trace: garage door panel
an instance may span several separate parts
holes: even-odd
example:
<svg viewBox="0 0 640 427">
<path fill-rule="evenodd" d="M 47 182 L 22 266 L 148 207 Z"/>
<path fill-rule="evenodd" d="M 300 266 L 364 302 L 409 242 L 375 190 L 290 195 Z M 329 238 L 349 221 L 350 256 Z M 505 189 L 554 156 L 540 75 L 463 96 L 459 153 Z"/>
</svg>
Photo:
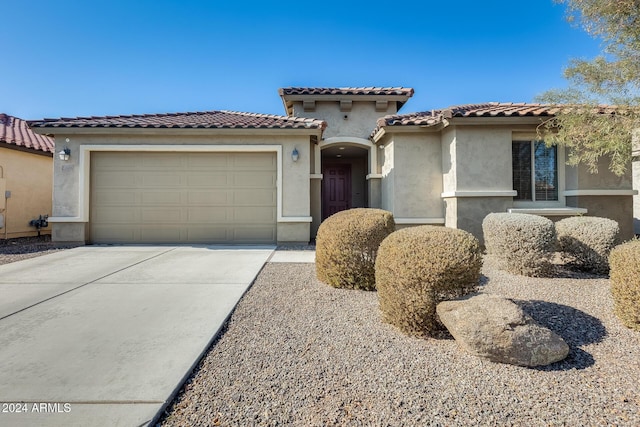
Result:
<svg viewBox="0 0 640 427">
<path fill-rule="evenodd" d="M 168 224 L 177 223 L 181 222 L 182 209 L 176 208 L 173 209 L 143 208 L 139 210 L 141 214 L 140 217 L 143 223 L 149 223 Z"/>
<path fill-rule="evenodd" d="M 163 172 L 138 172 L 138 181 L 141 186 L 145 188 L 180 188 L 184 185 L 182 181 L 183 179 L 182 174 Z"/>
<path fill-rule="evenodd" d="M 222 206 L 228 206 L 232 201 L 232 195 L 230 191 L 226 190 L 213 189 L 208 191 L 188 191 L 187 196 L 187 203 L 197 205 Z"/>
<path fill-rule="evenodd" d="M 233 204 L 239 206 L 270 206 L 275 204 L 275 192 L 273 193 L 263 191 L 259 190 L 249 189 L 239 189 L 233 192 Z"/>
<path fill-rule="evenodd" d="M 229 184 L 229 175 L 225 172 L 192 172 L 187 177 L 187 185 L 190 187 L 203 187 L 207 188 L 218 187 L 226 188 Z"/>
<path fill-rule="evenodd" d="M 187 229 L 186 239 L 191 242 L 199 242 L 203 243 L 212 242 L 227 242 L 232 240 L 232 235 L 231 237 L 227 226 L 202 226 L 200 227 L 191 227 Z"/>
<path fill-rule="evenodd" d="M 107 188 L 130 188 L 136 185 L 136 172 L 119 172 L 109 171 L 106 172 L 97 173 L 93 176 L 95 183 L 92 187 L 96 189 Z"/>
<path fill-rule="evenodd" d="M 145 225 L 140 228 L 140 241 L 148 243 L 158 243 L 181 242 L 181 233 L 182 227 L 175 225 L 171 226 L 166 224 L 161 226 Z"/>
<path fill-rule="evenodd" d="M 229 162 L 230 158 L 229 153 L 217 153 L 213 156 L 202 155 L 202 153 L 190 153 L 186 158 L 186 164 L 187 168 L 192 169 L 196 168 L 209 169 L 227 169 L 231 166 Z"/>
<path fill-rule="evenodd" d="M 229 221 L 229 212 L 231 208 L 223 207 L 207 207 L 205 208 L 189 208 L 187 212 L 189 222 L 202 223 L 221 223 L 223 224 Z"/>
<path fill-rule="evenodd" d="M 106 207 L 98 211 L 94 212 L 90 220 L 95 222 L 117 224 L 129 224 L 133 222 L 137 222 L 139 219 L 137 210 L 132 208 L 110 207 Z"/>
<path fill-rule="evenodd" d="M 276 239 L 276 153 L 115 153 L 91 153 L 91 197 L 90 228 L 91 240 L 96 243 L 273 243 Z"/>
<path fill-rule="evenodd" d="M 250 170 L 271 170 L 275 169 L 275 156 L 271 156 L 267 157 L 262 153 L 245 153 L 244 155 L 238 156 L 233 156 L 233 167 L 236 168 Z"/>
<path fill-rule="evenodd" d="M 235 187 L 265 188 L 271 188 L 275 186 L 275 177 L 270 172 L 266 171 L 260 172 L 246 173 L 238 172 L 234 173 L 232 177 L 232 181 Z"/>
<path fill-rule="evenodd" d="M 182 192 L 177 190 L 166 190 L 162 191 L 157 191 L 141 192 L 141 201 L 142 205 L 154 205 L 159 207 L 164 206 L 180 205 L 181 203 Z"/>
<path fill-rule="evenodd" d="M 184 161 L 183 156 L 175 155 L 166 155 L 166 153 L 144 153 L 144 155 L 140 156 L 140 166 L 143 168 L 147 168 L 151 170 L 156 170 L 166 168 L 178 168 L 182 167 Z"/>
<path fill-rule="evenodd" d="M 140 164 L 139 159 L 134 156 L 132 156 L 128 153 L 122 152 L 105 152 L 100 154 L 103 158 L 108 160 L 112 166 L 110 169 L 115 170 L 123 170 L 130 171 Z"/>
<path fill-rule="evenodd" d="M 262 207 L 252 206 L 250 207 L 234 207 L 231 215 L 233 223 L 239 223 L 254 224 L 258 221 L 263 221 L 266 225 L 275 222 L 276 218 L 275 212 L 269 207 Z"/>
<path fill-rule="evenodd" d="M 100 242 L 107 243 L 133 242 L 137 240 L 136 235 L 137 228 L 125 225 L 118 227 L 114 227 L 110 225 L 108 226 L 92 226 L 92 239 Z"/>
<path fill-rule="evenodd" d="M 137 199 L 135 191 L 126 190 L 121 190 L 102 191 L 94 190 L 95 194 L 95 197 L 101 200 L 101 206 L 130 206 L 135 204 Z"/>
</svg>

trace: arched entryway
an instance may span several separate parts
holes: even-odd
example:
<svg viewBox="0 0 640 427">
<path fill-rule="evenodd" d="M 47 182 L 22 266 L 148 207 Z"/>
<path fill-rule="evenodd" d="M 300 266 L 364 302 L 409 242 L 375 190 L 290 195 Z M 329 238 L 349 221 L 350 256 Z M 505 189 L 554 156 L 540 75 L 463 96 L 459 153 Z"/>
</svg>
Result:
<svg viewBox="0 0 640 427">
<path fill-rule="evenodd" d="M 314 236 L 321 221 L 334 213 L 348 209 L 362 207 L 379 207 L 379 180 L 376 147 L 371 141 L 362 138 L 342 137 L 334 137 L 322 141 L 318 144 L 316 154 L 316 182 L 312 187 L 312 211 L 313 215 L 312 232 Z"/>
<path fill-rule="evenodd" d="M 321 189 L 322 205 L 322 220 L 335 213 L 343 210 L 368 206 L 368 198 L 366 177 L 368 173 L 368 150 L 357 146 L 342 144 L 337 144 L 325 148 L 321 153 L 322 175 L 323 176 Z"/>
</svg>

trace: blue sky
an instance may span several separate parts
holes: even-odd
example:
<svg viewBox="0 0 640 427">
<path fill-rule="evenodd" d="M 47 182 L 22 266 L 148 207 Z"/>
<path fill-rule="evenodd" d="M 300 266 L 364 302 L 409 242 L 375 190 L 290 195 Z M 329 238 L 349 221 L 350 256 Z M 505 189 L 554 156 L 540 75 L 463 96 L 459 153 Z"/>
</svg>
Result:
<svg viewBox="0 0 640 427">
<path fill-rule="evenodd" d="M 511 102 L 531 102 L 535 96 L 548 89 L 567 86 L 561 72 L 571 57 L 590 58 L 599 53 L 599 42 L 565 22 L 565 7 L 548 0 L 503 0 L 440 2 L 338 1 L 302 2 L 296 1 L 261 2 L 175 1 L 157 0 L 67 1 L 36 0 L 0 2 L 4 16 L 0 28 L 2 47 L 0 111 L 26 119 L 215 110 L 221 109 L 276 114 L 285 114 L 276 89 L 288 86 L 412 86 L 416 93 L 401 112 L 428 110 L 458 104 L 494 101 Z"/>
</svg>

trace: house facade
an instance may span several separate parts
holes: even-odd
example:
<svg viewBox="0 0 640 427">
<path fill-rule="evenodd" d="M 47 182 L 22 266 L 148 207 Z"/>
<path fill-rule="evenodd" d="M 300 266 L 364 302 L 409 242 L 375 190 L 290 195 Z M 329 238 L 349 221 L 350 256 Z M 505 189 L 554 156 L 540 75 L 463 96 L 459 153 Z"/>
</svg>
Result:
<svg viewBox="0 0 640 427">
<path fill-rule="evenodd" d="M 566 167 L 564 150 L 537 141 L 536 126 L 554 114 L 553 107 L 534 104 L 498 104 L 469 105 L 406 115 L 397 113 L 413 94 L 412 88 L 281 88 L 279 92 L 287 115 L 281 116 L 220 111 L 150 115 L 55 119 L 29 122 L 35 132 L 55 136 L 56 151 L 68 150 L 68 159 L 54 158 L 53 215 L 53 240 L 98 243 L 295 243 L 313 239 L 322 220 L 337 211 L 358 207 L 375 207 L 390 210 L 399 226 L 433 224 L 465 229 L 482 238 L 481 221 L 489 212 L 528 212 L 556 218 L 583 214 L 611 217 L 619 222 L 625 239 L 631 236 L 633 227 L 633 194 L 631 175 L 619 178 L 603 169 L 595 176 L 580 168 Z"/>
<path fill-rule="evenodd" d="M 52 201 L 51 194 L 53 174 L 53 157 L 54 143 L 53 139 L 42 135 L 36 134 L 29 129 L 27 122 L 16 117 L 1 113 L 0 118 L 0 239 L 34 236 L 38 234 L 38 230 L 30 224 L 31 221 L 51 214 L 52 208 Z M 43 234 L 49 234 L 51 230 L 49 226 L 39 230 Z"/>
</svg>

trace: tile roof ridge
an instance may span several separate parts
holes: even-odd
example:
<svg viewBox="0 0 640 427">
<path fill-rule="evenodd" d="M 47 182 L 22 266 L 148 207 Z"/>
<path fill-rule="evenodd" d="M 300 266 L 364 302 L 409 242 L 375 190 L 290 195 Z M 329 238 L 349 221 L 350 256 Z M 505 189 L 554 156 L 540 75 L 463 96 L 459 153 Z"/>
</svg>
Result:
<svg viewBox="0 0 640 427">
<path fill-rule="evenodd" d="M 404 95 L 412 96 L 414 93 L 414 89 L 409 87 L 399 86 L 318 86 L 290 86 L 288 87 L 282 87 L 278 89 L 278 93 L 282 96 L 286 94 L 291 95 L 296 94 L 325 95 L 338 94 L 341 92 L 403 92 Z"/>
</svg>

